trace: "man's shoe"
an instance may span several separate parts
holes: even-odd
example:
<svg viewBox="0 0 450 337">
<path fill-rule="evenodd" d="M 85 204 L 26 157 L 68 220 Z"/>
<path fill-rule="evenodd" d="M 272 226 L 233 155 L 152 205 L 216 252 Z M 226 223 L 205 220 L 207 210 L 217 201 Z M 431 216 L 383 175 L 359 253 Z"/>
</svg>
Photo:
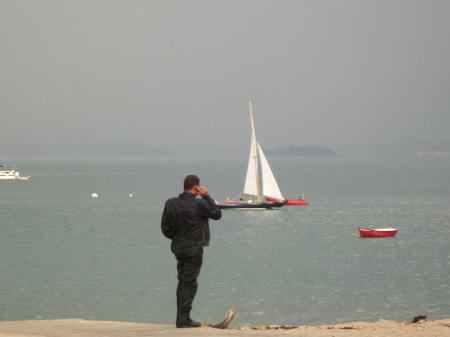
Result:
<svg viewBox="0 0 450 337">
<path fill-rule="evenodd" d="M 194 321 L 188 321 L 190 322 L 178 323 L 177 322 L 176 327 L 179 328 L 196 328 L 201 327 L 201 323 Z"/>
</svg>

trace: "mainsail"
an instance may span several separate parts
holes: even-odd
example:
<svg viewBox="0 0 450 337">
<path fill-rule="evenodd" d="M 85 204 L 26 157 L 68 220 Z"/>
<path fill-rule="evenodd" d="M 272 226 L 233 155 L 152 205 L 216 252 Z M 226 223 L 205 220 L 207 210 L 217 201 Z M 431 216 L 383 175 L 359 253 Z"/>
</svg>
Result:
<svg viewBox="0 0 450 337">
<path fill-rule="evenodd" d="M 253 137 L 252 137 L 251 141 L 250 152 L 247 171 L 244 187 L 243 194 L 256 197 L 258 193 L 258 183 L 256 173 L 258 170 L 257 162 L 253 159 L 258 157 L 257 156 L 256 148 Z"/>
</svg>

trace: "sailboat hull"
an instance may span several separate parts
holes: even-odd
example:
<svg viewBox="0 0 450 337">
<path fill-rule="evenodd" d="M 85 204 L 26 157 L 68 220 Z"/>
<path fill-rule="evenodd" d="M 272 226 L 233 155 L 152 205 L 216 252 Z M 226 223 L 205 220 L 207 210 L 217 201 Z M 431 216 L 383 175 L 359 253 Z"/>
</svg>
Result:
<svg viewBox="0 0 450 337">
<path fill-rule="evenodd" d="M 230 203 L 225 203 L 219 204 L 219 208 L 222 209 L 276 209 L 281 207 L 285 205 L 285 203 L 283 202 L 254 202 L 250 203 L 244 202 L 228 202 Z"/>
</svg>

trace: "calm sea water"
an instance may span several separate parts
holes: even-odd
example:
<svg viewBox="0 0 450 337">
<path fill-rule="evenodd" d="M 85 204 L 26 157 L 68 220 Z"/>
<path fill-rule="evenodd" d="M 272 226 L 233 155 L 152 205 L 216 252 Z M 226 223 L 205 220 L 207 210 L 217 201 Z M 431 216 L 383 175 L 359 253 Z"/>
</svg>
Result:
<svg viewBox="0 0 450 337">
<path fill-rule="evenodd" d="M 224 211 L 222 220 L 211 223 L 212 237 L 211 246 L 206 249 L 198 294 L 194 303 L 193 318 L 217 322 L 230 306 L 238 309 L 237 324 L 310 324 L 382 319 L 407 320 L 420 313 L 436 319 L 450 316 L 450 158 L 357 158 L 271 159 L 273 170 L 285 195 L 295 198 L 304 192 L 312 205 L 306 208 L 289 207 L 278 211 Z M 246 158 L 233 159 L 61 159 L 17 160 L 16 164 L 24 174 L 33 176 L 29 182 L 0 182 L 0 320 L 75 318 L 161 323 L 173 323 L 175 314 L 176 265 L 167 241 L 160 232 L 160 215 L 166 199 L 179 193 L 184 175 L 197 173 L 215 198 L 233 197 L 241 191 L 246 168 Z M 397 227 L 399 231 L 397 238 L 379 239 L 359 239 L 356 231 L 359 226 L 380 227 Z M 92 191 L 100 195 L 96 200 L 90 197 Z"/>
</svg>

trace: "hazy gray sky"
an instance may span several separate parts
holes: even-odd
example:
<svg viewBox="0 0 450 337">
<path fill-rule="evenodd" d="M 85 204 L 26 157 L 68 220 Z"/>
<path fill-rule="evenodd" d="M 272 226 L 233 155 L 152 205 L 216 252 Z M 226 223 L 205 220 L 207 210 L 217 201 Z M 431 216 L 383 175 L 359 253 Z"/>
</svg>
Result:
<svg viewBox="0 0 450 337">
<path fill-rule="evenodd" d="M 247 99 L 253 96 L 256 118 L 257 135 L 264 147 L 272 148 L 285 145 L 364 146 L 397 143 L 416 143 L 421 147 L 444 143 L 450 147 L 450 1 L 379 0 L 375 1 L 229 1 L 150 1 L 48 0 L 34 1 L 0 0 L 0 151 L 14 151 L 14 147 L 34 144 L 43 148 L 59 145 L 107 142 L 134 142 L 154 146 L 172 146 L 185 143 L 221 145 L 237 151 L 242 147 L 246 153 L 249 142 Z"/>
</svg>

